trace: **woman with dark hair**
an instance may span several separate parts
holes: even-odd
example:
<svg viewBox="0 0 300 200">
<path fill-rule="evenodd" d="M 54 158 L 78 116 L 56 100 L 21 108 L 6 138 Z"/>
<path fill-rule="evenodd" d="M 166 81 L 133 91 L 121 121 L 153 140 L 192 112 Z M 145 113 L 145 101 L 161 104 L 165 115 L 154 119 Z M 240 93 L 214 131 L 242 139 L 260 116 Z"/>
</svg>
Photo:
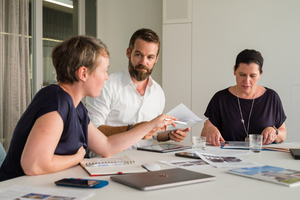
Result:
<svg viewBox="0 0 300 200">
<path fill-rule="evenodd" d="M 205 115 L 208 118 L 204 125 L 201 135 L 206 136 L 208 142 L 216 146 L 220 146 L 220 142 L 231 141 L 243 141 L 248 140 L 249 134 L 259 134 L 263 135 L 263 144 L 278 143 L 283 142 L 286 138 L 287 133 L 285 123 L 286 118 L 281 101 L 277 93 L 273 90 L 269 88 L 257 85 L 258 80 L 260 79 L 262 74 L 263 58 L 259 51 L 246 49 L 238 54 L 234 68 L 234 74 L 236 77 L 236 85 L 217 92 L 211 100 L 206 110 Z"/>
</svg>

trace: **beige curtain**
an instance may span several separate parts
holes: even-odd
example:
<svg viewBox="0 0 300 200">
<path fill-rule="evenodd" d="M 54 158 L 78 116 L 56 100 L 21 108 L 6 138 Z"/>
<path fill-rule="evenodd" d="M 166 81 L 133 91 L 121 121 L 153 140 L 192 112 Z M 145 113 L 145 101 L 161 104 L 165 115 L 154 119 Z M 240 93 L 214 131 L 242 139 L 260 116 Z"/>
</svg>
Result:
<svg viewBox="0 0 300 200">
<path fill-rule="evenodd" d="M 31 100 L 30 72 L 29 34 L 28 28 L 29 26 L 29 0 L 0 0 L 0 103 L 1 101 L 0 110 L 0 140 L 6 150 L 8 149 L 14 129 L 19 119 Z"/>
</svg>

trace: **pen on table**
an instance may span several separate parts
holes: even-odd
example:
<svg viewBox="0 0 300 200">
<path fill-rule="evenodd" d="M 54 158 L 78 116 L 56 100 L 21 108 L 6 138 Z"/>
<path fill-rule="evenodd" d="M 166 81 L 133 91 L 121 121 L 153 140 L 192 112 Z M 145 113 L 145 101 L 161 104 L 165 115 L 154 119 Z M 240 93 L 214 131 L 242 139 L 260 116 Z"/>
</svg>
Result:
<svg viewBox="0 0 300 200">
<path fill-rule="evenodd" d="M 125 165 L 125 163 L 123 162 L 121 163 L 112 163 L 98 164 L 94 164 L 88 165 L 86 166 L 91 167 L 106 166 L 112 166 Z"/>
<path fill-rule="evenodd" d="M 223 146 L 229 144 L 228 142 L 221 142 L 222 147 Z"/>
</svg>

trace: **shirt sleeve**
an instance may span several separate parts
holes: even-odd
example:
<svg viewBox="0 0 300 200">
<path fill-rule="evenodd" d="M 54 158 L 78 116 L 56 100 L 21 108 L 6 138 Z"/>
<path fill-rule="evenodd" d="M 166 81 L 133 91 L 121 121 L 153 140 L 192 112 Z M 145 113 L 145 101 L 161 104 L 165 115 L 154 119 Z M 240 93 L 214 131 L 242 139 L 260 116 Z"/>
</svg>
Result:
<svg viewBox="0 0 300 200">
<path fill-rule="evenodd" d="M 210 101 L 204 114 L 214 126 L 216 126 L 220 131 L 220 109 L 218 93 L 216 93 L 212 98 Z"/>
<path fill-rule="evenodd" d="M 277 116 L 276 114 L 275 121 L 276 125 L 274 125 L 278 128 L 282 126 L 282 125 L 285 121 L 287 117 L 286 117 L 283 107 L 281 100 L 278 94 L 274 91 L 274 97 L 276 104 L 277 112 L 276 110 Z"/>
<path fill-rule="evenodd" d="M 160 111 L 161 109 L 160 114 L 161 114 L 163 113 L 165 105 L 165 94 L 163 90 L 162 90 L 160 86 L 157 87 L 159 87 L 158 90 L 160 91 L 160 95 L 159 96 L 161 100 L 158 102 L 160 102 L 159 107 L 160 105 Z M 157 141 L 158 141 L 157 138 L 157 134 L 151 137 L 153 138 L 153 139 Z"/>
<path fill-rule="evenodd" d="M 97 127 L 101 126 L 99 125 L 104 125 L 107 117 L 110 112 L 111 102 L 111 95 L 109 92 L 109 85 L 106 83 L 101 92 L 100 96 L 95 98 L 90 97 L 86 97 L 86 107 L 88 111 L 88 115 L 92 123 Z"/>
</svg>

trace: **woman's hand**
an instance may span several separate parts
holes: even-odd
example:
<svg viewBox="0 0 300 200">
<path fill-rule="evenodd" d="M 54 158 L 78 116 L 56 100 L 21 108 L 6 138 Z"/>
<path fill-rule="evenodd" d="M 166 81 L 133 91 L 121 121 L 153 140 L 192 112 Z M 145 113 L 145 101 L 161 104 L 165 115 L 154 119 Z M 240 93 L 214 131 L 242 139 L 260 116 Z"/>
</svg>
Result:
<svg viewBox="0 0 300 200">
<path fill-rule="evenodd" d="M 205 122 L 203 129 L 201 133 L 201 136 L 205 136 L 208 143 L 210 143 L 215 146 L 219 146 L 221 145 L 220 142 L 225 142 L 225 141 L 222 136 L 219 130 L 207 119 Z"/>
<path fill-rule="evenodd" d="M 154 136 L 156 135 L 156 131 L 151 131 L 147 133 L 142 139 L 142 140 L 146 140 L 150 139 Z"/>
<path fill-rule="evenodd" d="M 267 127 L 262 131 L 261 135 L 263 135 L 263 145 L 265 145 L 273 143 L 276 139 L 277 138 L 276 131 L 273 127 Z"/>
<path fill-rule="evenodd" d="M 173 121 L 177 121 L 178 119 L 169 115 L 162 114 L 149 122 L 144 123 L 128 131 L 106 137 L 103 133 L 99 134 L 99 130 L 90 122 L 88 130 L 89 138 L 88 136 L 89 148 L 90 150 L 104 157 L 108 157 L 112 155 L 122 151 L 130 147 L 140 140 L 152 131 L 156 132 L 156 130 L 167 129 L 167 125 L 171 125 L 176 126 Z"/>
<path fill-rule="evenodd" d="M 158 127 L 154 128 L 143 137 L 142 139 L 145 140 L 151 139 L 152 137 L 156 135 L 156 132 L 161 131 L 165 131 L 163 130 L 167 129 L 167 125 L 172 124 L 173 126 L 176 125 L 172 122 L 177 120 L 178 119 L 171 116 L 162 114 L 162 115 L 159 116 L 151 121 L 149 122 L 152 123 L 156 120 L 160 121 L 159 120 L 163 119 L 163 123 L 164 123 L 162 127 Z M 181 131 L 176 134 L 174 131 L 174 134 L 173 138 L 172 137 L 170 138 L 175 140 L 173 141 L 177 141 L 180 140 L 180 141 L 186 137 L 186 133 L 185 133 Z M 147 123 L 148 122 L 141 122 L 132 126 L 132 129 L 142 124 Z M 156 124 L 155 126 L 157 126 Z"/>
<path fill-rule="evenodd" d="M 176 127 L 175 123 L 172 121 L 177 121 L 178 119 L 172 116 L 164 114 L 162 114 L 160 115 L 149 122 L 152 126 L 152 131 L 159 131 L 163 130 L 167 131 L 167 127 L 168 125 L 172 125 L 172 126 Z"/>
<path fill-rule="evenodd" d="M 84 147 L 82 145 L 78 150 L 76 154 L 77 156 L 78 154 L 79 158 L 82 158 L 83 159 L 86 153 L 86 151 Z"/>
<path fill-rule="evenodd" d="M 225 141 L 221 135 L 221 134 L 218 129 L 214 126 L 207 128 L 206 140 L 209 144 L 210 143 L 215 146 L 220 146 L 220 144 L 221 146 L 220 141 L 222 142 L 226 142 Z"/>
</svg>

